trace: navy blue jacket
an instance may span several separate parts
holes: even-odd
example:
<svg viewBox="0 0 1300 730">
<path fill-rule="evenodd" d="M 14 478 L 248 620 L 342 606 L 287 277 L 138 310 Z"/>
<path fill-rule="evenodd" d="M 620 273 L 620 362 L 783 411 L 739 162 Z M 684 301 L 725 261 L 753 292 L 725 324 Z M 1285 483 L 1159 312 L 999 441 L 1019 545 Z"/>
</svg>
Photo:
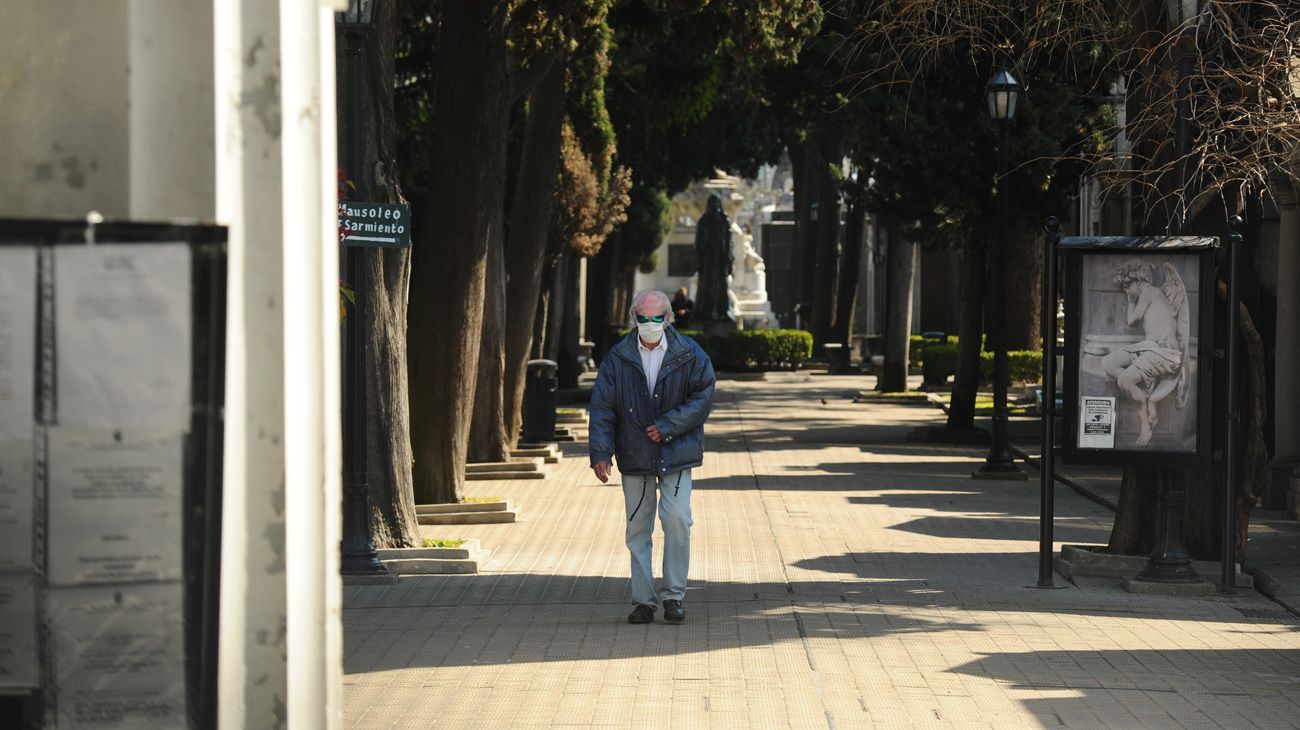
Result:
<svg viewBox="0 0 1300 730">
<path fill-rule="evenodd" d="M 600 366 L 591 400 L 589 431 L 589 451 L 592 465 L 616 458 L 619 472 L 631 475 L 670 474 L 703 464 L 703 425 L 711 410 L 715 383 L 715 375 L 710 359 L 693 339 L 680 335 L 671 326 L 664 329 L 668 344 L 652 395 L 647 391 L 645 375 L 638 350 L 635 328 L 611 349 Z M 659 445 L 650 440 L 645 431 L 650 424 L 656 425 L 664 438 Z"/>
</svg>

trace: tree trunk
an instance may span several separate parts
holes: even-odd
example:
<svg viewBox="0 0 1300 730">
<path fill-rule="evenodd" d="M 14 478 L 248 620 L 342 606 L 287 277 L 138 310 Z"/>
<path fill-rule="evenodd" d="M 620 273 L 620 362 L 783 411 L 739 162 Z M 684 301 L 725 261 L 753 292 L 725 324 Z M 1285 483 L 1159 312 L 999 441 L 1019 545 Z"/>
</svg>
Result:
<svg viewBox="0 0 1300 730">
<path fill-rule="evenodd" d="M 847 348 L 850 344 L 855 300 L 858 292 L 858 281 L 862 251 L 865 240 L 865 210 L 860 203 L 851 203 L 846 207 L 843 243 L 843 254 L 840 261 L 833 329 L 830 341 L 843 344 Z"/>
<path fill-rule="evenodd" d="M 842 157 L 842 145 L 838 134 L 827 134 L 819 150 L 820 164 L 817 171 L 818 219 L 817 227 L 812 325 L 816 351 L 820 353 L 823 345 L 830 340 L 835 301 L 835 291 L 840 230 L 840 197 L 839 182 L 831 173 L 831 165 L 838 165 Z"/>
<path fill-rule="evenodd" d="M 550 68 L 530 96 L 529 107 L 515 197 L 513 201 L 506 262 L 508 284 L 506 296 L 505 367 L 504 395 L 505 431 L 511 447 L 517 443 L 522 423 L 522 404 L 528 360 L 533 339 L 533 326 L 541 289 L 543 264 L 554 197 L 556 172 L 558 168 L 564 107 L 565 65 L 557 60 L 550 60 Z"/>
<path fill-rule="evenodd" d="M 567 301 L 566 291 L 568 286 L 569 259 L 575 255 L 566 245 L 563 254 L 553 265 L 545 327 L 545 339 L 543 350 L 545 358 L 559 363 L 560 353 L 561 333 Z"/>
<path fill-rule="evenodd" d="M 1155 539 L 1157 479 L 1182 479 L 1187 491 L 1187 506 L 1185 512 L 1185 542 L 1188 553 L 1195 559 L 1218 561 L 1221 555 L 1222 523 L 1222 464 L 1215 464 L 1214 469 L 1124 469 L 1120 503 L 1107 552 L 1132 555 L 1149 555 Z M 1244 429 L 1238 435 L 1238 453 L 1242 456 L 1234 477 L 1236 492 L 1235 554 L 1238 561 L 1244 558 L 1250 514 L 1267 484 L 1267 449 L 1264 438 L 1264 425 L 1267 415 L 1268 394 L 1266 384 L 1264 343 L 1247 308 L 1240 304 L 1239 312 L 1245 359 L 1244 367 L 1240 368 L 1248 393 L 1242 403 Z M 1221 389 L 1216 388 L 1216 399 L 1223 396 Z"/>
<path fill-rule="evenodd" d="M 805 141 L 790 147 L 794 180 L 795 237 L 792 255 L 792 279 L 797 283 L 796 312 L 804 304 L 812 301 L 816 281 L 815 274 L 817 227 L 812 218 L 813 202 L 816 198 L 818 161 L 820 157 L 812 143 Z M 799 325 L 806 330 L 812 327 L 808 318 L 810 313 L 804 310 Z"/>
<path fill-rule="evenodd" d="M 547 286 L 543 287 L 539 293 L 534 317 L 530 355 L 530 359 L 542 359 L 546 357 L 545 345 L 547 339 L 546 335 L 548 328 L 547 319 L 550 308 L 550 301 L 551 287 L 549 283 L 553 280 L 554 274 L 553 265 L 547 265 L 543 267 L 543 281 L 548 282 Z"/>
<path fill-rule="evenodd" d="M 485 282 L 481 337 L 479 345 L 479 369 L 475 391 L 467 457 L 469 462 L 507 462 L 512 444 L 506 430 L 503 389 L 505 370 L 506 285 L 502 230 L 496 227 L 489 242 Z"/>
<path fill-rule="evenodd" d="M 1042 280 L 1045 252 L 1041 227 L 1020 226 L 1012 225 L 1008 242 L 1008 261 L 1013 264 L 1008 267 L 1007 316 L 1007 350 L 1042 350 L 1041 310 Z"/>
<path fill-rule="evenodd" d="M 973 430 L 976 401 L 979 386 L 980 354 L 982 346 L 985 276 L 987 252 L 984 242 L 975 237 L 966 239 L 961 255 L 962 264 L 959 294 L 960 301 L 958 339 L 958 360 L 947 424 L 949 429 Z"/>
<path fill-rule="evenodd" d="M 912 317 L 915 273 L 919 252 L 916 244 L 897 235 L 895 227 L 891 227 L 888 252 L 888 294 L 886 324 L 885 360 L 879 386 L 883 392 L 906 392 L 908 388 L 909 351 Z"/>
<path fill-rule="evenodd" d="M 557 368 L 558 387 L 566 389 L 577 388 L 580 371 L 579 363 L 580 337 L 579 288 L 581 257 L 575 253 L 569 251 L 564 262 L 566 267 L 565 278 L 566 283 L 561 293 L 564 301 L 560 319 Z"/>
<path fill-rule="evenodd" d="M 616 230 L 602 247 L 598 254 L 589 261 L 587 293 L 587 330 L 586 335 L 594 344 L 594 357 L 600 362 L 614 343 L 609 328 L 614 301 L 614 280 L 613 267 L 616 261 L 616 251 L 622 244 L 620 233 Z"/>
<path fill-rule="evenodd" d="M 1245 425 L 1246 447 L 1244 453 L 1236 503 L 1236 541 L 1235 550 L 1238 562 L 1244 560 L 1250 518 L 1252 511 L 1267 489 L 1269 481 L 1268 463 L 1269 457 L 1265 436 L 1268 408 L 1271 396 L 1267 386 L 1267 355 L 1263 339 L 1244 302 L 1240 307 L 1241 330 L 1248 357 L 1247 377 L 1249 398 L 1247 402 Z"/>
<path fill-rule="evenodd" d="M 412 487 L 406 340 L 406 325 L 410 271 L 410 249 L 372 248 L 364 250 L 365 273 L 350 282 L 366 305 L 362 322 L 366 344 L 364 363 L 366 375 L 366 456 L 369 514 L 372 537 L 377 548 L 418 546 L 420 538 Z M 357 103 L 361 144 L 354 160 L 349 161 L 345 142 L 352 138 L 348 114 L 339 115 L 340 159 L 347 177 L 356 187 L 352 199 L 393 204 L 406 203 L 400 189 L 396 150 L 397 128 L 393 105 L 395 44 L 397 20 L 395 12 L 381 12 L 375 33 L 362 49 L 360 83 L 356 99 L 346 99 L 346 43 L 339 42 L 337 57 L 341 110 Z"/>
<path fill-rule="evenodd" d="M 1159 491 L 1157 479 L 1172 470 L 1124 468 L 1122 476 L 1121 487 L 1116 514 L 1106 552 L 1122 555 L 1149 555 L 1155 543 L 1156 524 L 1158 517 L 1157 500 Z"/>
<path fill-rule="evenodd" d="M 503 0 L 443 3 L 438 43 L 438 75 L 435 109 L 438 127 L 431 162 L 433 178 L 421 211 L 424 221 L 414 254 L 409 322 L 409 352 L 414 489 L 417 503 L 448 503 L 462 500 L 469 430 L 478 368 L 488 244 L 501 228 L 506 157 L 505 144 L 509 91 L 506 70 L 506 4 Z"/>
</svg>

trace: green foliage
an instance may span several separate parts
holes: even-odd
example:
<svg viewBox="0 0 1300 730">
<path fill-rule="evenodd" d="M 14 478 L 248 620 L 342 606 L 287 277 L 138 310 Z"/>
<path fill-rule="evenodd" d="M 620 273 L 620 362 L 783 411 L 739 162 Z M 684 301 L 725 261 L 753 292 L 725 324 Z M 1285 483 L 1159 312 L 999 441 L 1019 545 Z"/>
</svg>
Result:
<svg viewBox="0 0 1300 730">
<path fill-rule="evenodd" d="M 446 539 L 424 538 L 421 545 L 424 548 L 456 548 L 465 544 L 466 540 L 460 539 Z"/>
<path fill-rule="evenodd" d="M 950 344 L 931 344 L 922 348 L 920 359 L 926 382 L 937 383 L 942 382 L 956 373 L 958 362 L 958 348 L 955 337 L 950 337 Z"/>
<path fill-rule="evenodd" d="M 919 359 L 928 381 L 937 382 L 956 373 L 958 364 L 958 338 L 950 336 L 946 344 L 929 343 L 914 335 L 912 345 L 915 348 L 919 346 Z M 1041 351 L 1008 351 L 1008 367 L 1010 382 L 1037 382 L 1041 379 L 1042 359 Z M 991 383 L 994 353 L 990 351 L 980 351 L 980 382 Z"/>
<path fill-rule="evenodd" d="M 1042 353 L 1038 351 L 1008 351 L 1008 360 L 1009 380 L 1013 383 L 1031 383 L 1040 381 L 1042 373 Z M 981 352 L 980 375 L 982 382 L 992 382 L 994 352 Z"/>
<path fill-rule="evenodd" d="M 709 355 L 716 369 L 734 371 L 761 371 L 787 369 L 794 370 L 812 355 L 813 345 L 812 334 L 802 330 L 746 330 L 734 332 L 722 338 L 706 338 L 702 332 L 686 330 L 681 333 L 698 341 Z"/>
<path fill-rule="evenodd" d="M 934 345 L 941 344 L 934 340 L 918 334 L 910 335 L 909 342 L 909 362 L 916 363 L 923 361 L 923 351 L 929 347 Z M 953 335 L 946 336 L 945 344 L 955 346 L 957 343 L 957 337 Z"/>
<path fill-rule="evenodd" d="M 766 92 L 765 75 L 769 68 L 793 63 L 804 43 L 819 29 L 822 18 L 821 4 L 813 0 L 754 0 L 741 9 L 731 4 L 693 0 L 621 0 L 610 11 L 609 21 L 614 30 L 607 98 L 620 146 L 620 159 L 634 170 L 639 184 L 673 193 L 719 169 L 752 175 L 762 163 L 775 160 L 781 150 L 779 119 Z"/>
<path fill-rule="evenodd" d="M 658 250 L 674 223 L 672 202 L 664 191 L 634 182 L 630 194 L 630 204 L 627 210 L 628 220 L 621 230 L 619 244 L 622 252 L 623 272 L 629 271 Z"/>
<path fill-rule="evenodd" d="M 805 330 L 746 330 L 733 332 L 724 337 L 708 337 L 701 330 L 685 329 L 677 330 L 678 334 L 693 339 L 705 350 L 717 371 L 748 371 L 795 370 L 813 354 L 813 336 Z M 620 336 L 625 336 L 632 330 L 623 329 Z"/>
</svg>

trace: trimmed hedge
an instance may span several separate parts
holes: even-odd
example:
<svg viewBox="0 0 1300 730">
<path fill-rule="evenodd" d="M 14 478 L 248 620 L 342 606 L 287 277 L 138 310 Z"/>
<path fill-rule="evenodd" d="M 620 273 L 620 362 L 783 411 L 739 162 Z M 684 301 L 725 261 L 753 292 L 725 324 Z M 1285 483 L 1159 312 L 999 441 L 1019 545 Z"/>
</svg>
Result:
<svg viewBox="0 0 1300 730">
<path fill-rule="evenodd" d="M 678 330 L 678 334 L 694 339 L 708 354 L 716 370 L 738 371 L 795 370 L 813 354 L 813 338 L 809 332 L 801 330 L 745 330 L 733 332 L 724 337 L 707 338 L 701 330 Z"/>
<path fill-rule="evenodd" d="M 947 345 L 956 346 L 958 339 L 956 335 L 946 335 L 946 342 L 940 342 L 936 340 L 924 337 L 918 334 L 912 334 L 909 339 L 909 362 L 914 364 L 923 360 L 923 353 L 928 347 L 945 344 Z"/>
<path fill-rule="evenodd" d="M 1013 383 L 1031 383 L 1040 382 L 1042 371 L 1042 353 L 1038 351 L 1021 351 L 1008 351 L 1008 360 L 1009 380 Z M 993 378 L 993 372 L 994 352 L 981 352 L 980 375 L 982 381 L 991 382 Z"/>
<path fill-rule="evenodd" d="M 927 383 L 942 383 L 950 376 L 955 375 L 958 363 L 958 347 L 953 337 L 954 342 L 950 344 L 931 344 L 920 351 L 920 359 L 924 377 Z"/>
<path fill-rule="evenodd" d="M 933 344 L 921 350 L 921 365 L 927 379 L 933 382 L 939 382 L 956 373 L 958 362 L 958 346 L 954 344 L 946 345 Z M 1008 369 L 1011 382 L 1037 382 L 1041 379 L 1042 365 L 1042 353 L 1037 351 L 1021 351 L 1008 351 Z M 992 382 L 994 352 L 984 351 L 980 353 L 980 377 L 982 382 Z"/>
</svg>

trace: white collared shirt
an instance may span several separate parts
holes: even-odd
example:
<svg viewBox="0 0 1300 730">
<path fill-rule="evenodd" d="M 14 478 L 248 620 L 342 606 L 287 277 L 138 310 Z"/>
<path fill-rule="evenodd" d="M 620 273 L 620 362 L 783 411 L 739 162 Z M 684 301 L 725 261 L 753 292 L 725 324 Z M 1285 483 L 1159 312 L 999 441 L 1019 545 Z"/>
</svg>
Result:
<svg viewBox="0 0 1300 730">
<path fill-rule="evenodd" d="M 637 337 L 638 350 L 646 377 L 648 395 L 653 395 L 658 374 L 663 362 L 667 349 L 667 336 L 665 332 L 655 347 L 647 348 L 639 337 Z"/>
</svg>

